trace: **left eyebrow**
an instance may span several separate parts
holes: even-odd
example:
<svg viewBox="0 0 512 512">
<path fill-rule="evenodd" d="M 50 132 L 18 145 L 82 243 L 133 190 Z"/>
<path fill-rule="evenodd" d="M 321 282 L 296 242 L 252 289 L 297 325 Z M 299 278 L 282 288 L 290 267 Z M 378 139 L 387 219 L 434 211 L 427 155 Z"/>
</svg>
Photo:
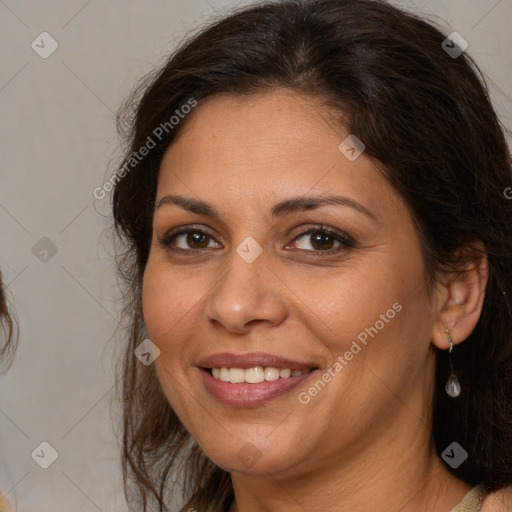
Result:
<svg viewBox="0 0 512 512">
<path fill-rule="evenodd" d="M 378 217 L 369 209 L 352 199 L 346 196 L 328 196 L 324 197 L 304 196 L 297 196 L 282 201 L 274 205 L 271 210 L 271 215 L 273 219 L 297 212 L 312 210 L 325 206 L 335 205 L 351 208 L 367 216 L 377 223 L 379 222 Z M 164 205 L 175 205 L 193 213 L 219 219 L 221 214 L 210 204 L 198 199 L 191 198 L 187 198 L 177 195 L 166 195 L 158 201 L 155 207 L 155 211 Z"/>
<path fill-rule="evenodd" d="M 377 216 L 369 209 L 352 199 L 346 196 L 329 196 L 323 197 L 300 196 L 288 199 L 276 204 L 272 209 L 271 212 L 273 218 L 281 217 L 291 213 L 316 209 L 323 206 L 336 205 L 351 208 L 369 217 L 376 222 L 378 222 Z"/>
</svg>

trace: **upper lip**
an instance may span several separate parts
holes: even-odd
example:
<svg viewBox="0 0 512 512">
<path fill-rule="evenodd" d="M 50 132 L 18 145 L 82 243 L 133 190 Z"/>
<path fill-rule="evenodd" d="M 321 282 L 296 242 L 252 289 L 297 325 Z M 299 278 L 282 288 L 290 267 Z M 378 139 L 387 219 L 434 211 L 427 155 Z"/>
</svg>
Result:
<svg viewBox="0 0 512 512">
<path fill-rule="evenodd" d="M 314 363 L 295 361 L 266 353 L 254 352 L 252 353 L 239 354 L 223 353 L 217 353 L 204 358 L 199 361 L 198 367 L 205 368 L 240 368 L 245 369 L 257 366 L 266 367 L 273 367 L 282 369 L 287 368 L 294 370 L 305 370 L 317 367 Z"/>
</svg>

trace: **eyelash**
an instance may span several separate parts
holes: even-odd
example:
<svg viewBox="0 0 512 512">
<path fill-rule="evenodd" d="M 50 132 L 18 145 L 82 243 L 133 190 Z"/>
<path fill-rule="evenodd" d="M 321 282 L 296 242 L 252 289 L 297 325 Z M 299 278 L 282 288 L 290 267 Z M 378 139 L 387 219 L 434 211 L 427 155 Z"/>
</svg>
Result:
<svg viewBox="0 0 512 512">
<path fill-rule="evenodd" d="M 324 254 L 328 256 L 345 249 L 354 248 L 354 240 L 350 237 L 337 231 L 321 226 L 312 228 L 300 233 L 293 239 L 292 243 L 301 238 L 308 235 L 319 234 L 325 234 L 334 239 L 341 244 L 341 247 L 325 250 L 317 250 L 299 249 L 299 251 L 303 251 L 311 253 L 315 253 L 315 256 Z M 179 231 L 172 231 L 159 240 L 159 244 L 163 247 L 172 251 L 179 252 L 197 252 L 202 249 L 185 249 L 174 247 L 171 245 L 176 238 L 181 235 L 195 233 L 199 233 L 207 236 L 214 240 L 216 239 L 213 234 L 207 230 L 203 229 L 195 228 L 192 226 L 185 229 L 179 229 Z M 203 248 L 203 250 L 208 250 L 208 248 Z"/>
</svg>

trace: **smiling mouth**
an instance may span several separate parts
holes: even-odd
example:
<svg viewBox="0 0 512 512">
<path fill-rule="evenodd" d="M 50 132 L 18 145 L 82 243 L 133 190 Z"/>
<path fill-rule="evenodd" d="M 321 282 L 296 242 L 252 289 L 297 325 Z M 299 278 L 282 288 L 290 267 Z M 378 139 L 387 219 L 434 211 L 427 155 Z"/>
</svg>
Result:
<svg viewBox="0 0 512 512">
<path fill-rule="evenodd" d="M 204 369 L 215 379 L 223 382 L 227 382 L 233 384 L 241 384 L 243 383 L 256 384 L 264 382 L 276 381 L 282 379 L 287 379 L 295 377 L 299 377 L 315 370 L 317 368 L 311 368 L 302 370 L 287 368 L 279 368 L 271 366 L 254 366 L 249 368 L 230 368 L 224 367 L 208 368 Z"/>
</svg>

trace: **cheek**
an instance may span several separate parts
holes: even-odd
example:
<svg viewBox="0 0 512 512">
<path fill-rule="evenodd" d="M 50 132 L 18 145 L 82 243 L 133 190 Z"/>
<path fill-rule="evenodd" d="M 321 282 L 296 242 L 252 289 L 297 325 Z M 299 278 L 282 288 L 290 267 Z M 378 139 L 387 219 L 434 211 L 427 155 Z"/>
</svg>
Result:
<svg viewBox="0 0 512 512">
<path fill-rule="evenodd" d="M 188 315 L 194 315 L 193 305 L 198 300 L 196 295 L 191 292 L 193 288 L 183 285 L 178 276 L 164 262 L 154 261 L 150 259 L 145 269 L 142 286 L 142 307 L 145 324 L 150 340 L 160 349 L 160 355 L 155 361 L 155 369 L 163 391 L 174 410 L 185 424 L 191 423 L 186 413 L 190 408 L 188 401 L 190 394 L 181 392 L 186 381 L 186 377 L 183 373 L 182 363 L 187 357 L 187 341 L 190 337 L 190 322 L 187 322 Z"/>
<path fill-rule="evenodd" d="M 142 306 L 145 324 L 151 339 L 163 352 L 172 347 L 168 340 L 180 340 L 175 334 L 186 324 L 182 320 L 186 318 L 187 313 L 191 313 L 191 308 L 198 299 L 193 293 L 193 287 L 184 285 L 171 269 L 162 262 L 154 262 L 150 259 L 145 269 L 142 287 Z"/>
<path fill-rule="evenodd" d="M 429 304 L 425 289 L 421 265 L 413 261 L 399 265 L 382 257 L 366 265 L 343 270 L 335 279 L 322 279 L 321 283 L 312 281 L 301 299 L 305 306 L 301 306 L 301 322 L 323 346 L 329 359 L 333 362 L 338 361 L 335 383 L 331 387 L 333 400 L 343 400 L 357 408 L 362 402 L 369 408 L 372 402 L 371 396 L 382 387 L 382 382 L 371 373 L 370 369 L 387 382 L 392 389 L 398 390 L 408 385 L 409 381 L 423 364 L 429 348 Z"/>
<path fill-rule="evenodd" d="M 157 265 L 152 264 L 150 259 L 147 265 L 144 274 L 142 286 L 142 306 L 144 319 L 149 335 L 153 342 L 160 339 L 164 326 L 163 306 L 169 298 L 169 288 L 165 285 L 159 274 Z"/>
<path fill-rule="evenodd" d="M 399 305 L 392 306 L 397 302 L 401 304 L 406 292 L 404 285 L 387 264 L 380 264 L 342 269 L 328 277 L 307 280 L 300 285 L 297 304 L 301 311 L 301 319 L 332 353 L 338 354 L 349 349 L 353 341 L 359 336 L 364 342 L 365 336 L 371 340 L 371 335 L 364 329 L 369 329 L 373 336 L 376 330 L 371 328 L 377 323 L 377 332 L 389 331 L 389 327 L 398 314 Z M 291 288 L 297 290 L 296 282 Z"/>
</svg>

